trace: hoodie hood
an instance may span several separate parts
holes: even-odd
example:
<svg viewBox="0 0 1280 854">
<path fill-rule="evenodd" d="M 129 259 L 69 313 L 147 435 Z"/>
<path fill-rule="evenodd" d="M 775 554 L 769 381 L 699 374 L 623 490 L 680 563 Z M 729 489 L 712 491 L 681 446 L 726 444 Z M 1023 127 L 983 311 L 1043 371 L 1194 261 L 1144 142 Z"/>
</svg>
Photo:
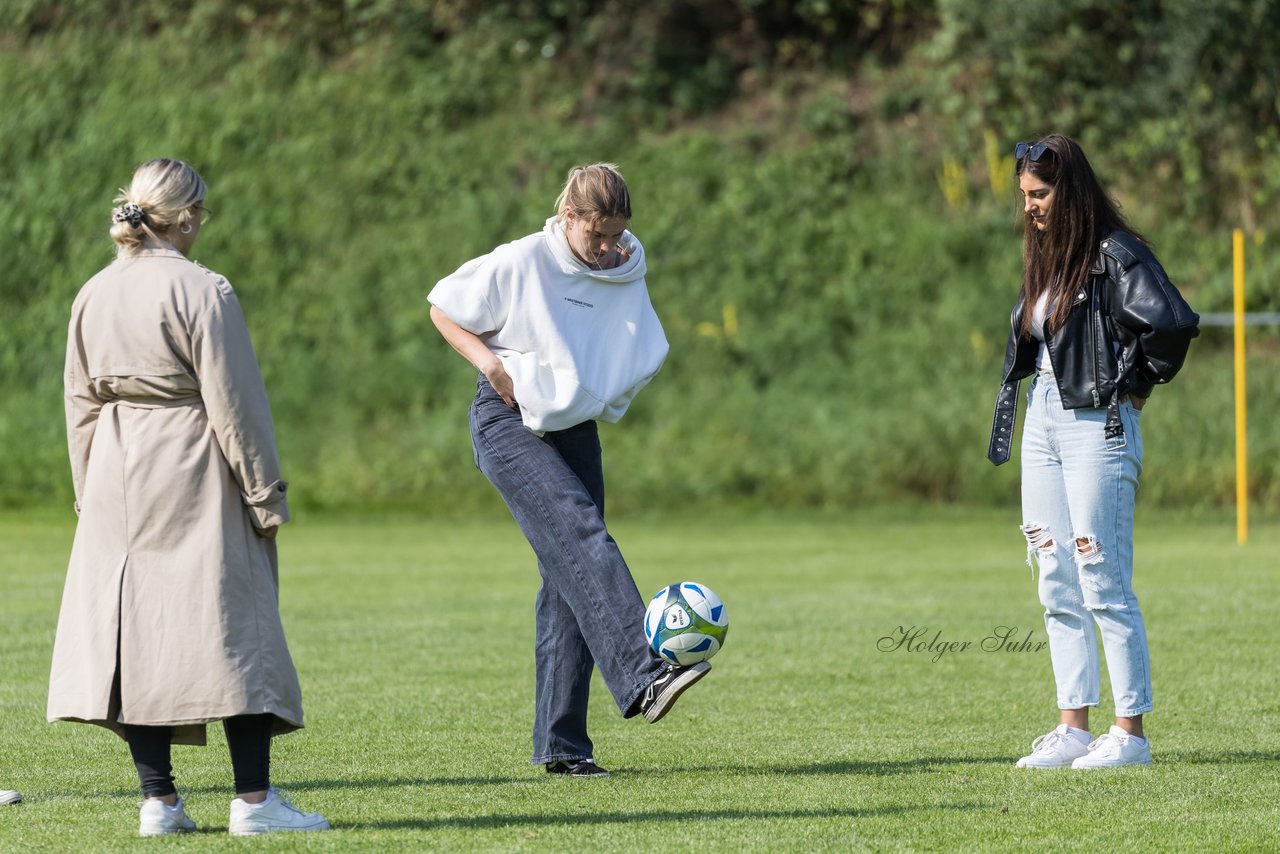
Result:
<svg viewBox="0 0 1280 854">
<path fill-rule="evenodd" d="M 612 269 L 598 270 L 591 268 L 575 255 L 569 245 L 566 233 L 557 215 L 546 219 L 543 232 L 547 245 L 560 268 L 566 274 L 585 277 L 605 283 L 625 284 L 644 279 L 647 271 L 643 246 L 629 230 L 625 230 L 618 245 L 628 254 L 628 259 L 621 265 Z"/>
</svg>

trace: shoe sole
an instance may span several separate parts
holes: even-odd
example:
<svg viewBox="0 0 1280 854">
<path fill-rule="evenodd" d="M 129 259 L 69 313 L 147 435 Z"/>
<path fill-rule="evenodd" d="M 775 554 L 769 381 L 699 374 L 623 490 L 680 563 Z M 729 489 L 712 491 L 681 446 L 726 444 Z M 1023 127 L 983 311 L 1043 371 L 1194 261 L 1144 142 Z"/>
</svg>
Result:
<svg viewBox="0 0 1280 854">
<path fill-rule="evenodd" d="M 1015 767 L 1020 769 L 1039 770 L 1056 770 L 1064 768 L 1071 768 L 1074 761 L 1083 757 L 1076 757 L 1059 764 L 1053 765 L 1038 764 L 1027 762 L 1023 759 L 1017 761 Z"/>
<path fill-rule="evenodd" d="M 601 768 L 597 771 L 593 772 L 583 771 L 585 772 L 577 772 L 569 770 L 551 770 L 548 765 L 547 772 L 550 776 L 567 777 L 607 777 L 611 775 L 608 770 Z"/>
<path fill-rule="evenodd" d="M 655 700 L 654 705 L 644 713 L 645 718 L 651 724 L 659 721 L 669 710 L 682 693 L 708 673 L 712 666 L 707 662 L 703 661 L 690 666 L 685 673 L 681 674 L 663 694 Z"/>
<path fill-rule="evenodd" d="M 1063 764 L 1053 765 L 1045 765 L 1017 764 L 1015 767 L 1019 769 L 1034 770 L 1042 770 L 1049 771 L 1072 767 L 1072 763 L 1068 762 Z"/>
<path fill-rule="evenodd" d="M 303 827 L 273 827 L 249 830 L 241 830 L 229 829 L 229 834 L 235 836 L 252 836 L 283 832 L 306 832 L 330 830 L 332 826 L 325 820 L 315 825 Z"/>
<path fill-rule="evenodd" d="M 1096 770 L 1104 770 L 1129 767 L 1147 767 L 1154 763 L 1149 759 L 1144 761 L 1121 763 L 1123 764 L 1103 765 L 1086 765 L 1078 766 L 1072 765 L 1072 769 L 1085 771 Z"/>
<path fill-rule="evenodd" d="M 565 772 L 550 772 L 550 776 L 555 777 L 590 778 L 606 778 L 610 776 L 610 772 L 605 771 L 599 772 L 585 772 L 581 773 Z"/>
</svg>

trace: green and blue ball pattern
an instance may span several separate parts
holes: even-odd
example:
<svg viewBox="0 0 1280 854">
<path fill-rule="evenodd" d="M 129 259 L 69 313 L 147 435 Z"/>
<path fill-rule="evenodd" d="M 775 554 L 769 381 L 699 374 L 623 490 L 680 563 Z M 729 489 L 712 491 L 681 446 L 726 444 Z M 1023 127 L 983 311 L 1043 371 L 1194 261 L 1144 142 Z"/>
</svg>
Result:
<svg viewBox="0 0 1280 854">
<path fill-rule="evenodd" d="M 706 585 L 695 582 L 685 581 L 664 587 L 652 597 L 646 610 L 644 625 L 646 638 L 652 650 L 667 661 L 680 666 L 686 666 L 709 659 L 719 651 L 727 635 L 728 621 L 727 610 L 719 596 Z"/>
</svg>

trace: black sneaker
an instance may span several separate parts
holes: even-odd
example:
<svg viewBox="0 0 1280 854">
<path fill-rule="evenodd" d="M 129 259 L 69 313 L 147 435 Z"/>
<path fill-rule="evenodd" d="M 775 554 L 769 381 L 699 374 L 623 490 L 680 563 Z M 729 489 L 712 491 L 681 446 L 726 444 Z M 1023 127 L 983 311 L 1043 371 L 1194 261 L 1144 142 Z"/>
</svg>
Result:
<svg viewBox="0 0 1280 854">
<path fill-rule="evenodd" d="M 688 666 L 667 665 L 661 675 L 649 685 L 640 701 L 640 709 L 648 723 L 655 723 L 663 717 L 683 692 L 710 671 L 710 664 L 704 661 Z"/>
<path fill-rule="evenodd" d="M 547 773 L 583 777 L 609 777 L 609 772 L 590 759 L 582 760 L 564 760 L 548 763 L 545 766 Z"/>
</svg>

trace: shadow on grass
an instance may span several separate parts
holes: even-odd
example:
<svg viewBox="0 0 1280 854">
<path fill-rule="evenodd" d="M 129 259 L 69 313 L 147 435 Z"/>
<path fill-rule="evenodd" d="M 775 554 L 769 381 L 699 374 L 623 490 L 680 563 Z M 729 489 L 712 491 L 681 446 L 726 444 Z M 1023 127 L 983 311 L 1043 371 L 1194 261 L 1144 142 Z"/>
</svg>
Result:
<svg viewBox="0 0 1280 854">
<path fill-rule="evenodd" d="M 899 805 L 870 808 L 836 808 L 781 810 L 718 810 L 701 812 L 681 811 L 604 812 L 581 814 L 500 814 L 430 818 L 411 818 L 382 821 L 339 823 L 332 828 L 339 831 L 402 830 L 437 830 L 454 829 L 475 830 L 517 827 L 650 824 L 684 821 L 741 821 L 808 820 L 830 818 L 870 818 L 936 811 L 959 811 L 996 810 L 996 805 L 983 803 Z M 227 825 L 201 823 L 193 838 L 208 834 L 226 833 Z"/>
<path fill-rule="evenodd" d="M 612 780 L 649 779 L 692 774 L 707 774 L 745 776 L 888 776 L 930 772 L 946 766 L 989 765 L 1013 764 L 1017 757 L 995 756 L 991 757 L 923 757 L 905 760 L 869 761 L 852 760 L 818 763 L 778 763 L 759 765 L 733 764 L 667 767 L 616 767 L 612 769 Z M 530 768 L 529 772 L 522 774 L 436 777 L 416 776 L 363 777 L 357 774 L 345 779 L 309 779 L 300 777 L 282 782 L 282 788 L 300 793 L 311 790 L 342 789 L 385 789 L 411 787 L 530 785 L 545 782 L 554 784 L 564 782 L 565 778 L 543 773 L 537 768 Z M 180 781 L 179 790 L 195 794 L 228 794 L 229 786 L 183 786 Z M 116 789 L 95 794 L 117 797 L 137 797 L 137 789 Z M 75 798 L 85 796 L 86 792 L 45 793 L 44 798 Z"/>
<path fill-rule="evenodd" d="M 1153 751 L 1153 756 L 1157 765 L 1165 762 L 1192 765 L 1224 765 L 1269 762 L 1280 762 L 1280 753 L 1256 751 Z"/>
<path fill-rule="evenodd" d="M 956 766 L 1002 764 L 1013 764 L 1017 757 L 1005 756 L 959 756 L 955 757 L 922 757 L 898 760 L 847 760 L 813 763 L 775 763 L 756 766 L 739 764 L 731 765 L 664 768 L 636 768 L 635 772 L 644 773 L 668 774 L 699 773 L 799 776 L 844 775 L 869 776 L 889 776 L 930 772 L 945 766 Z"/>
<path fill-rule="evenodd" d="M 875 761 L 850 760 L 814 763 L 731 764 L 660 767 L 647 766 L 615 767 L 611 769 L 612 779 L 621 781 L 701 774 L 749 776 L 890 776 L 931 772 L 947 766 L 992 765 L 1013 765 L 1017 756 L 992 756 L 988 757 L 924 757 L 901 760 Z M 530 774 L 462 777 L 428 777 L 357 780 L 301 780 L 296 784 L 299 790 L 310 788 L 324 789 L 354 786 L 387 787 L 410 786 L 455 786 L 532 784 L 542 781 L 561 782 L 565 779 L 542 773 L 540 768 L 533 768 Z"/>
<path fill-rule="evenodd" d="M 1013 769 L 1018 755 L 994 756 L 938 756 L 896 760 L 849 760 L 813 763 L 729 764 L 669 767 L 613 767 L 611 779 L 620 781 L 700 774 L 747 776 L 891 776 L 929 773 L 944 769 L 977 766 L 1002 766 Z M 334 780 L 321 779 L 297 780 L 296 789 L 338 789 L 350 787 L 391 788 L 407 786 L 436 786 L 530 785 L 541 782 L 562 783 L 567 779 L 541 773 L 539 769 L 531 769 L 531 773 L 518 775 L 382 778 Z M 1162 753 L 1157 756 L 1157 764 L 1229 765 L 1280 761 L 1279 755 L 1257 751 L 1220 752 Z"/>
<path fill-rule="evenodd" d="M 647 823 L 663 823 L 679 821 L 758 820 L 841 818 L 866 818 L 935 810 L 958 811 L 995 810 L 994 804 L 927 804 L 870 808 L 833 808 L 805 810 L 719 810 L 704 812 L 676 811 L 647 811 L 633 813 L 611 812 L 584 814 L 498 814 L 482 816 L 412 819 L 352 824 L 349 829 L 401 830 L 406 829 L 481 829 L 517 826 L 589 825 Z"/>
<path fill-rule="evenodd" d="M 811 775 L 890 776 L 932 772 L 950 766 L 998 765 L 1013 768 L 1016 756 L 923 757 L 905 760 L 865 761 L 852 760 L 820 763 L 781 763 L 762 765 L 726 764 L 664 768 L 646 767 L 619 767 L 612 770 L 612 779 L 621 781 L 693 774 L 731 774 L 737 776 L 806 776 Z M 312 790 L 341 789 L 387 789 L 409 787 L 532 785 L 545 782 L 554 785 L 566 783 L 569 779 L 541 773 L 537 768 L 526 774 L 440 777 L 389 777 L 330 779 L 296 778 L 283 784 L 285 790 L 301 793 Z M 1234 765 L 1258 763 L 1280 763 L 1280 754 L 1257 751 L 1174 751 L 1157 753 L 1155 768 L 1165 765 Z M 32 792 L 28 800 L 76 799 L 88 796 L 139 798 L 137 789 L 115 789 L 107 791 Z M 231 797 L 229 786 L 180 786 L 181 792 L 195 794 L 223 794 Z M 605 780 L 598 780 L 586 785 L 610 785 Z"/>
<path fill-rule="evenodd" d="M 746 776 L 843 776 L 885 776 L 931 772 L 942 766 L 960 766 L 982 764 L 1013 764 L 1017 757 L 999 756 L 995 757 L 927 757 L 905 760 L 883 761 L 845 761 L 818 763 L 781 763 L 761 765 L 734 764 L 661 767 L 615 767 L 611 769 L 612 779 L 621 780 L 702 774 Z M 532 773 L 523 775 L 497 775 L 462 777 L 422 777 L 328 780 L 322 779 L 300 780 L 296 783 L 297 790 L 357 787 L 385 788 L 407 786 L 460 786 L 530 784 L 541 781 L 560 782 L 565 778 L 540 773 L 540 769 L 532 769 Z"/>
</svg>

